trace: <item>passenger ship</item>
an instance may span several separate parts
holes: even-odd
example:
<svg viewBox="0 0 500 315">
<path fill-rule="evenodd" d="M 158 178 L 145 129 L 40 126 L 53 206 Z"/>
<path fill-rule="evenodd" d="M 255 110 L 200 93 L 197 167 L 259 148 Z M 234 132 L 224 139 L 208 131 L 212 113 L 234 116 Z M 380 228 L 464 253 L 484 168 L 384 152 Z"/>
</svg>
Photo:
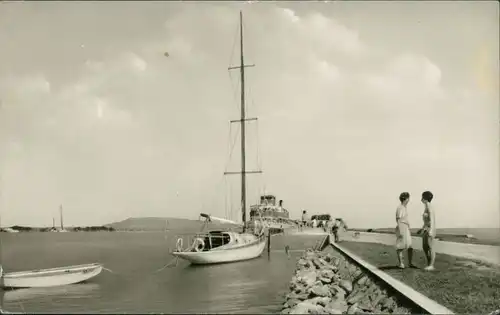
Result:
<svg viewBox="0 0 500 315">
<path fill-rule="evenodd" d="M 281 199 L 277 207 L 276 202 L 276 196 L 272 195 L 262 195 L 260 198 L 260 205 L 252 205 L 250 208 L 250 221 L 254 224 L 260 219 L 270 230 L 273 234 L 282 232 L 284 229 L 297 227 L 296 221 L 290 219 L 289 212 L 283 206 L 283 202 Z"/>
</svg>

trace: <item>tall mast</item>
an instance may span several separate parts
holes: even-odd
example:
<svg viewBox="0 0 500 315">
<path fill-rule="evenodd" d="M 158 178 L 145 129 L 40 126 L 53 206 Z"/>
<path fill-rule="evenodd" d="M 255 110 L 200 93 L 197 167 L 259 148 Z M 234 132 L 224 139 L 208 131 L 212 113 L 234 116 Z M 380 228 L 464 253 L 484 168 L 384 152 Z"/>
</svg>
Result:
<svg viewBox="0 0 500 315">
<path fill-rule="evenodd" d="M 63 208 L 61 204 L 60 207 L 60 220 L 61 230 L 64 230 L 63 219 Z"/>
<path fill-rule="evenodd" d="M 246 225 L 246 176 L 245 172 L 246 168 L 245 135 L 245 72 L 243 40 L 243 20 L 242 11 L 240 11 L 240 65 L 241 87 L 241 152 L 241 194 L 242 214 L 243 230 L 245 233 Z"/>
<path fill-rule="evenodd" d="M 245 67 L 252 67 L 256 65 L 245 65 L 244 62 L 243 30 L 243 20 L 242 11 L 240 11 L 240 19 L 239 23 L 240 31 L 240 65 L 238 66 L 229 67 L 228 70 L 240 69 L 241 91 L 241 115 L 240 119 L 236 120 L 231 120 L 231 123 L 241 122 L 241 172 L 225 172 L 224 175 L 233 174 L 241 174 L 241 203 L 242 211 L 243 233 L 246 229 L 246 174 L 253 173 L 263 173 L 260 170 L 256 171 L 246 171 L 246 164 L 245 121 L 253 121 L 258 119 L 256 118 L 246 118 L 245 111 Z"/>
</svg>

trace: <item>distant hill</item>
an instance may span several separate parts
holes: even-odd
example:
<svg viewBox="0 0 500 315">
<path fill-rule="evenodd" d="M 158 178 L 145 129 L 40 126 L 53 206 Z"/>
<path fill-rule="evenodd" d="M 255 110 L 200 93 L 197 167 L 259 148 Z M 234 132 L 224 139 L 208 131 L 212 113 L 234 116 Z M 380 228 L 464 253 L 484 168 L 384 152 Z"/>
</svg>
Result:
<svg viewBox="0 0 500 315">
<path fill-rule="evenodd" d="M 202 228 L 204 221 L 178 218 L 160 217 L 142 217 L 138 218 L 129 218 L 122 221 L 105 225 L 112 227 L 116 230 L 121 231 L 163 231 L 166 229 L 179 232 L 189 232 L 198 231 Z M 230 227 L 233 225 L 227 224 L 223 224 L 212 222 L 209 228 L 215 228 Z"/>
</svg>

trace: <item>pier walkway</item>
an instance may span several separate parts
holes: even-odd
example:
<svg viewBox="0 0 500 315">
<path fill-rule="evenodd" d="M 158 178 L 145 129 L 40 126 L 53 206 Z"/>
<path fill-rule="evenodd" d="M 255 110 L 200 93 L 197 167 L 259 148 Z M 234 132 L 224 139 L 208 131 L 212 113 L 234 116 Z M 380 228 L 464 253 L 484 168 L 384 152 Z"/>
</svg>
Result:
<svg viewBox="0 0 500 315">
<path fill-rule="evenodd" d="M 436 241 L 435 246 L 436 252 L 464 258 L 475 259 L 494 264 L 500 265 L 500 246 L 471 244 L 450 242 L 440 241 Z M 395 235 L 390 234 L 378 233 L 359 232 L 359 237 L 355 238 L 353 232 L 348 232 L 341 235 L 341 240 L 361 242 L 377 243 L 387 245 L 395 245 Z M 412 237 L 413 249 L 422 250 L 422 242 L 420 237 Z"/>
</svg>

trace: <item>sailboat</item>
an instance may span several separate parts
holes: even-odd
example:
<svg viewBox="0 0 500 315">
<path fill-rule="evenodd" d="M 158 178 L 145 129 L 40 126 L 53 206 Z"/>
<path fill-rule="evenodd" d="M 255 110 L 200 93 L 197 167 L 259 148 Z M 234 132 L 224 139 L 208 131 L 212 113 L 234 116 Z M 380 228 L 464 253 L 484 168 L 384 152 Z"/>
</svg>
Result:
<svg viewBox="0 0 500 315">
<path fill-rule="evenodd" d="M 59 209 L 60 211 L 60 230 L 59 228 L 58 232 L 68 232 L 65 228 L 64 230 L 63 217 L 63 208 L 61 204 Z"/>
<path fill-rule="evenodd" d="M 242 155 L 241 172 L 225 172 L 224 175 L 235 174 L 241 174 L 241 199 L 242 223 L 238 224 L 237 222 L 201 213 L 200 216 L 206 219 L 206 222 L 216 221 L 241 226 L 243 232 L 231 231 L 210 231 L 206 233 L 198 234 L 194 237 L 194 240 L 188 248 L 183 249 L 183 238 L 177 239 L 176 249 L 172 254 L 193 264 L 212 264 L 233 262 L 247 260 L 256 258 L 260 256 L 264 250 L 266 242 L 265 231 L 264 225 L 259 225 L 263 228 L 250 230 L 250 225 L 246 218 L 246 174 L 253 173 L 262 173 L 262 171 L 246 171 L 245 142 L 245 122 L 252 120 L 256 120 L 258 118 L 246 118 L 245 111 L 245 67 L 250 67 L 244 63 L 243 36 L 243 16 L 240 10 L 240 65 L 235 67 L 230 67 L 229 70 L 236 69 L 240 69 L 241 85 L 241 118 L 230 122 L 241 122 L 241 149 Z"/>
<path fill-rule="evenodd" d="M 60 229 L 56 228 L 55 224 L 55 220 L 53 217 L 53 226 L 50 230 L 50 232 L 68 232 L 65 228 L 64 230 L 63 217 L 63 209 L 61 204 L 59 209 L 60 215 Z"/>
<path fill-rule="evenodd" d="M 52 218 L 52 220 L 53 224 L 51 229 L 48 231 L 53 232 L 57 232 L 57 229 L 55 225 L 55 218 Z"/>
</svg>

